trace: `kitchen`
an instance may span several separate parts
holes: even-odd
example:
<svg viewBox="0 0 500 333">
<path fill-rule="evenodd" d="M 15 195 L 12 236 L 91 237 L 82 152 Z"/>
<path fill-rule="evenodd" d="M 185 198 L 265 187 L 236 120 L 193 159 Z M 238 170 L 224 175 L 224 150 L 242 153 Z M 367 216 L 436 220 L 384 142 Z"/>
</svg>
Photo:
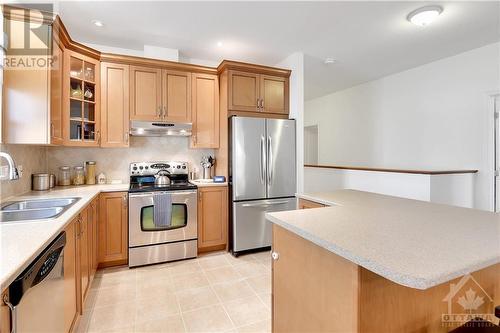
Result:
<svg viewBox="0 0 500 333">
<path fill-rule="evenodd" d="M 299 326 L 307 312 L 285 305 L 292 299 L 303 299 L 307 309 L 313 309 L 321 294 L 335 293 L 342 280 L 325 290 L 308 290 L 311 299 L 296 292 L 301 284 L 312 285 L 333 271 L 296 274 L 297 279 L 287 278 L 287 271 L 297 271 L 285 257 L 305 260 L 297 251 L 287 252 L 286 245 L 305 246 L 316 259 L 306 240 L 355 264 L 348 270 L 367 270 L 385 280 L 408 288 L 429 290 L 468 273 L 493 267 L 479 280 L 498 306 L 499 294 L 490 276 L 498 276 L 498 216 L 492 213 L 462 211 L 458 208 L 440 211 L 435 206 L 347 192 L 317 194 L 302 188 L 329 184 L 321 192 L 338 190 L 327 177 L 305 182 L 310 168 L 326 168 L 317 161 L 304 168 L 302 147 L 304 120 L 303 67 L 298 66 L 301 56 L 293 54 L 281 61 L 268 62 L 223 60 L 205 65 L 170 55 L 172 49 L 144 45 L 144 51 L 128 50 L 119 45 L 105 47 L 99 36 L 110 23 L 92 20 L 94 39 L 72 37 L 83 35 L 77 24 L 89 24 L 73 17 L 83 3 L 59 7 L 62 16 L 41 15 L 28 18 L 41 25 L 52 44 L 52 67 L 33 70 L 3 70 L 2 151 L 15 157 L 11 167 L 2 169 L 3 176 L 14 180 L 2 180 L 2 285 L 1 330 L 34 331 L 25 319 L 26 311 L 45 315 L 31 323 L 57 332 L 142 331 L 370 331 L 363 323 L 376 322 L 353 310 L 348 318 L 360 322 L 359 326 L 331 326 L 333 321 L 324 320 L 337 305 L 326 302 L 311 326 Z M 343 221 L 345 213 L 352 219 L 352 227 L 370 220 L 360 206 L 367 206 L 382 215 L 385 206 L 378 201 L 414 212 L 434 211 L 447 216 L 450 224 L 460 215 L 479 221 L 485 240 L 482 248 L 465 247 L 461 251 L 475 253 L 461 263 L 450 264 L 444 277 L 426 279 L 425 273 L 394 268 L 394 262 L 411 257 L 371 257 L 340 229 L 330 235 L 325 219 Z M 343 187 L 471 208 L 470 201 L 449 194 L 449 189 L 467 194 L 471 191 L 469 179 L 479 171 L 459 165 L 438 170 L 384 169 L 355 170 L 361 172 L 420 176 L 432 179 L 452 179 L 430 184 L 429 193 L 442 193 L 429 199 L 412 194 L 387 192 L 384 188 L 357 188 L 356 184 Z M 43 311 L 28 308 L 40 303 L 43 282 L 29 289 L 13 282 L 32 263 L 44 262 L 53 267 L 62 264 L 64 274 L 57 288 L 63 288 Z M 4 22 L 26 21 L 25 13 L 4 6 Z M 419 275 L 418 284 L 393 277 L 399 275 Z M 373 229 L 372 247 L 383 241 Z M 398 178 L 398 188 L 409 188 L 406 178 Z M 30 213 L 40 214 L 37 221 L 24 222 Z M 437 275 L 444 261 L 436 261 L 432 274 Z M 489 321 L 498 322 L 488 304 Z M 65 260 L 48 260 L 52 252 Z M 301 243 L 286 233 L 301 235 Z M 395 326 L 385 331 L 401 331 L 403 326 Z M 467 235 L 458 233 L 456 239 L 468 240 Z M 57 185 L 50 190 L 51 173 Z M 48 257 L 37 258 L 46 247 Z M 321 252 L 318 260 L 332 260 Z M 299 211 L 295 208 L 329 207 Z M 407 239 L 397 246 L 407 246 L 412 240 Z M 429 249 L 437 245 L 429 238 Z M 217 48 L 224 48 L 224 42 L 217 42 Z M 405 216 L 406 210 L 393 213 Z M 278 210 L 289 212 L 266 214 Z M 36 117 L 40 122 L 26 121 Z M 374 252 L 385 253 L 385 247 Z M 404 247 L 399 252 L 409 255 Z"/>
</svg>

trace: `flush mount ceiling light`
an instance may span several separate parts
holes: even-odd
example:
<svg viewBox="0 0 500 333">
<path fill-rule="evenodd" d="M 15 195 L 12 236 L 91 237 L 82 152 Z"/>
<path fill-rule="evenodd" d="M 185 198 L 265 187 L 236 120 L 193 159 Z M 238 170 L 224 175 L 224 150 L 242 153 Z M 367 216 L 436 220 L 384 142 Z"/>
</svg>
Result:
<svg viewBox="0 0 500 333">
<path fill-rule="evenodd" d="M 217 44 L 218 47 L 222 47 L 223 46 L 223 42 L 222 41 L 218 41 Z"/>
<path fill-rule="evenodd" d="M 104 25 L 102 21 L 97 20 L 93 20 L 91 21 L 95 26 L 99 27 L 103 27 Z"/>
<path fill-rule="evenodd" d="M 324 62 L 327 66 L 328 65 L 336 63 L 336 59 L 329 57 L 325 59 Z"/>
<path fill-rule="evenodd" d="M 442 12 L 443 8 L 439 6 L 426 6 L 421 8 L 420 8 L 413 11 L 407 16 L 407 20 L 416 25 L 424 27 L 432 23 Z"/>
</svg>

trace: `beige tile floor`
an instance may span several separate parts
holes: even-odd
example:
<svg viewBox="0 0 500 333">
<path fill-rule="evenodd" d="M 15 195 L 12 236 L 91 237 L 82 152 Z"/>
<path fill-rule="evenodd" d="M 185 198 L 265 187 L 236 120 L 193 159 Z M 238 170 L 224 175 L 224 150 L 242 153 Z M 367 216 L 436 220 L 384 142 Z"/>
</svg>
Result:
<svg viewBox="0 0 500 333">
<path fill-rule="evenodd" d="M 101 270 L 98 271 L 89 291 L 83 315 L 75 329 L 76 333 L 106 332 L 271 332 L 271 262 L 270 255 L 268 251 L 233 258 L 229 253 L 216 253 L 189 260 L 131 269 L 125 267 Z"/>
</svg>

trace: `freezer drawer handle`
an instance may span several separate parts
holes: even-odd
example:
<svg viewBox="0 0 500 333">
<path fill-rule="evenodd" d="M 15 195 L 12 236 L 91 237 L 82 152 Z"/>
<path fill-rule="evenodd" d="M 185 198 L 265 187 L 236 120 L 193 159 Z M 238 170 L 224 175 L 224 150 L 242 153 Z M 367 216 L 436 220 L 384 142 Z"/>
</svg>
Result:
<svg viewBox="0 0 500 333">
<path fill-rule="evenodd" d="M 271 202 L 259 203 L 255 203 L 243 204 L 242 207 L 267 207 L 275 205 L 287 204 L 289 202 L 287 201 L 278 201 L 276 202 Z"/>
</svg>

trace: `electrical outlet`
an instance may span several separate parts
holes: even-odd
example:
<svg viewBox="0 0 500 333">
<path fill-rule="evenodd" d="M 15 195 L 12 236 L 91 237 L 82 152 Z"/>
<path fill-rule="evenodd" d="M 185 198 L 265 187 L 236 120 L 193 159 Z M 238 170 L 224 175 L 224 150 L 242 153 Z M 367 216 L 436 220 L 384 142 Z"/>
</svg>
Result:
<svg viewBox="0 0 500 333">
<path fill-rule="evenodd" d="M 9 168 L 8 165 L 4 165 L 0 166 L 0 179 L 3 180 L 8 178 L 8 172 Z"/>
<path fill-rule="evenodd" d="M 22 179 L 23 173 L 23 167 L 22 165 L 18 165 L 17 168 L 18 174 L 20 179 L 21 177 Z"/>
</svg>

